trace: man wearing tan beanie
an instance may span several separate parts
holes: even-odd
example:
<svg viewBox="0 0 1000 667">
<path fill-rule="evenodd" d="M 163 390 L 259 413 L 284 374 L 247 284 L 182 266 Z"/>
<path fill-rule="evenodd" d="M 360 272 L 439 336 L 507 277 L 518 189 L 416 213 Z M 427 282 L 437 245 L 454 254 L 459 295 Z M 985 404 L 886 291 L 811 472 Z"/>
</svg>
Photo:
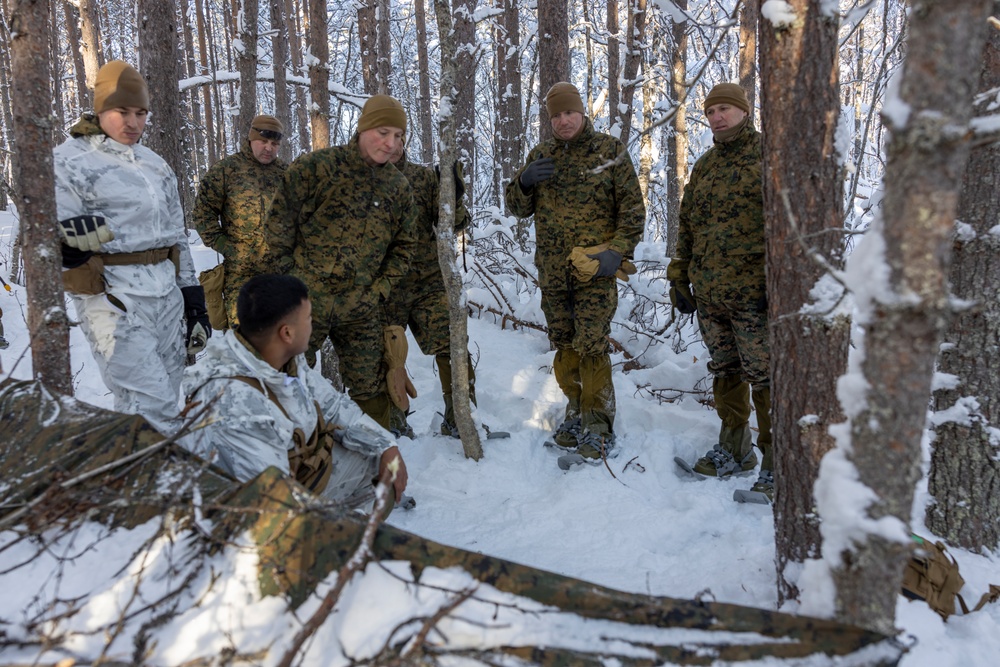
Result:
<svg viewBox="0 0 1000 667">
<path fill-rule="evenodd" d="M 175 175 L 163 159 L 139 143 L 151 103 L 145 81 L 135 69 L 121 60 L 104 64 L 97 75 L 94 96 L 94 114 L 86 114 L 70 130 L 71 138 L 54 150 L 56 204 L 63 238 L 62 254 L 64 283 L 105 384 L 114 396 L 115 411 L 142 415 L 166 436 L 179 427 L 179 389 L 185 358 L 185 339 L 189 355 L 200 351 L 207 341 L 209 331 L 203 291 L 197 281 L 187 239 Z"/>
<path fill-rule="evenodd" d="M 562 467 L 567 461 L 598 463 L 605 457 L 616 455 L 614 423 L 616 409 L 608 337 L 618 301 L 616 274 L 623 259 L 631 255 L 644 230 L 646 212 L 638 180 L 625 144 L 610 135 L 596 132 L 586 115 L 580 94 L 573 84 L 562 82 L 552 86 L 545 98 L 554 138 L 531 149 L 525 164 L 506 186 L 505 195 L 510 212 L 520 217 L 534 216 L 537 243 L 535 257 L 550 342 L 556 349 L 553 370 L 557 382 L 569 401 L 562 420 L 553 437 L 554 444 L 571 453 L 559 460 Z M 591 249 L 590 258 L 598 261 L 596 273 L 583 280 L 571 273 L 570 256 L 577 247 Z"/>
<path fill-rule="evenodd" d="M 243 284 L 253 276 L 262 273 L 260 264 L 266 253 L 264 219 L 287 166 L 277 155 L 283 138 L 284 128 L 278 119 L 269 115 L 259 115 L 251 120 L 246 141 L 240 151 L 224 158 L 212 166 L 201 180 L 193 213 L 194 224 L 203 242 L 223 256 L 223 285 L 221 294 L 209 294 L 209 304 L 215 306 L 220 296 L 223 308 L 213 310 L 213 326 L 218 329 L 236 326 L 236 299 Z"/>
<path fill-rule="evenodd" d="M 355 135 L 348 144 L 315 151 L 297 158 L 289 167 L 275 195 L 266 223 L 267 263 L 272 270 L 300 277 L 310 290 L 313 330 L 306 356 L 311 364 L 323 341 L 329 336 L 335 347 L 344 384 L 363 411 L 388 430 L 390 426 L 390 399 L 387 389 L 381 304 L 406 274 L 416 242 L 416 211 L 408 181 L 390 162 L 406 131 L 406 114 L 401 104 L 389 95 L 375 95 L 364 104 Z"/>
<path fill-rule="evenodd" d="M 705 114 L 713 133 L 714 144 L 696 163 L 684 191 L 679 218 L 678 242 L 667 272 L 672 303 L 681 313 L 696 313 L 702 334 L 711 357 L 708 367 L 713 376 L 713 392 L 721 426 L 719 441 L 692 466 L 695 473 L 719 478 L 752 472 L 757 465 L 749 423 L 751 399 L 756 409 L 759 429 L 757 444 L 762 453 L 761 472 L 750 494 L 738 492 L 739 499 L 749 498 L 768 503 L 773 493 L 773 456 L 771 440 L 769 358 L 763 205 L 761 135 L 755 130 L 749 116 L 750 106 L 744 91 L 735 83 L 721 83 L 712 88 L 704 102 Z"/>
</svg>

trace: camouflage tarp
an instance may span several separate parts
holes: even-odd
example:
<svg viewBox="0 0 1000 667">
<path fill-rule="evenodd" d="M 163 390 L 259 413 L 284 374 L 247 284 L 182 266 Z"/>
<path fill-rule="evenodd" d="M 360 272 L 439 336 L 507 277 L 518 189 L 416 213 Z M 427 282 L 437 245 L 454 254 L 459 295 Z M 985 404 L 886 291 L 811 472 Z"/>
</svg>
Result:
<svg viewBox="0 0 1000 667">
<path fill-rule="evenodd" d="M 286 595 L 292 612 L 356 552 L 365 528 L 365 517 L 328 507 L 273 467 L 242 485 L 173 445 L 157 446 L 162 438 L 140 418 L 108 412 L 65 398 L 55 398 L 36 383 L 8 381 L 0 386 L 0 529 L 36 530 L 87 519 L 131 527 L 171 511 L 178 526 L 198 508 L 212 521 L 210 531 L 189 529 L 187 539 L 202 540 L 206 551 L 220 551 L 241 535 L 251 535 L 259 554 L 261 593 Z M 747 661 L 773 657 L 820 664 L 896 665 L 903 650 L 897 643 L 879 634 L 834 622 L 727 604 L 625 593 L 507 561 L 445 546 L 385 525 L 379 528 L 372 555 L 375 561 L 408 561 L 417 583 L 426 568 L 461 568 L 473 578 L 498 589 L 588 619 L 601 619 L 630 625 L 703 631 L 700 637 L 666 644 L 631 644 L 616 655 L 590 653 L 552 641 L 543 645 L 495 646 L 474 653 L 488 665 L 513 659 L 520 664 L 555 665 L 604 665 L 610 657 L 623 665 L 687 664 L 702 665 Z M 636 657 L 636 648 L 656 657 Z"/>
</svg>

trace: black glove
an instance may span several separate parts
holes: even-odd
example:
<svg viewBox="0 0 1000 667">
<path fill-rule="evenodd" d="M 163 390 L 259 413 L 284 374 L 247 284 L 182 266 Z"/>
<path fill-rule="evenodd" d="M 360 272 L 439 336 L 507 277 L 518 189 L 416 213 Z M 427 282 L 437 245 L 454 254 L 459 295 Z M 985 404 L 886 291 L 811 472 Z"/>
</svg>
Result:
<svg viewBox="0 0 1000 667">
<path fill-rule="evenodd" d="M 86 263 L 93 254 L 91 251 L 85 251 L 68 245 L 65 243 L 61 243 L 62 257 L 62 264 L 63 268 L 70 269 L 78 267 Z"/>
<path fill-rule="evenodd" d="M 59 221 L 60 229 L 63 235 L 65 245 L 81 250 L 94 252 L 99 251 L 102 243 L 114 240 L 114 235 L 108 226 L 104 217 L 92 215 L 81 215 Z"/>
<path fill-rule="evenodd" d="M 768 301 L 766 291 L 758 300 L 756 305 L 757 309 L 757 312 L 761 312 L 766 313 L 768 309 Z"/>
<path fill-rule="evenodd" d="M 184 304 L 185 316 L 187 324 L 187 335 L 186 342 L 188 354 L 194 355 L 203 350 L 207 343 L 207 339 L 211 336 L 211 327 L 208 317 L 204 289 L 201 285 L 181 288 Z"/>
<path fill-rule="evenodd" d="M 519 179 L 519 184 L 524 192 L 532 188 L 538 183 L 547 180 L 553 176 L 555 169 L 552 158 L 540 158 L 529 164 L 522 173 Z"/>
<path fill-rule="evenodd" d="M 465 187 L 462 163 L 458 160 L 453 161 L 453 170 L 455 189 L 455 195 L 456 201 L 461 199 L 465 192 Z M 434 168 L 435 174 L 440 182 L 440 164 L 435 164 Z"/>
<path fill-rule="evenodd" d="M 622 259 L 622 255 L 613 249 L 609 248 L 598 253 L 587 255 L 588 258 L 598 260 L 599 266 L 594 277 L 605 277 L 614 276 L 621 264 Z"/>
<path fill-rule="evenodd" d="M 670 282 L 669 298 L 673 307 L 683 314 L 691 314 L 697 312 L 696 300 L 694 297 L 688 284 L 679 282 Z"/>
</svg>

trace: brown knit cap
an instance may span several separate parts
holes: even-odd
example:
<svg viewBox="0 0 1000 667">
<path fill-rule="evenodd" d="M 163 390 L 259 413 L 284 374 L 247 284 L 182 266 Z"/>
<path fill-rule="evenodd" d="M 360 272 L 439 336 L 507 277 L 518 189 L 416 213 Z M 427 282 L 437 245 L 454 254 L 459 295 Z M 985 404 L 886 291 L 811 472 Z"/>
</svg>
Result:
<svg viewBox="0 0 1000 667">
<path fill-rule="evenodd" d="M 732 83 L 720 83 L 713 87 L 704 102 L 703 110 L 706 110 L 713 105 L 727 103 L 737 107 L 750 114 L 750 104 L 745 92 L 738 84 Z"/>
<path fill-rule="evenodd" d="M 248 138 L 250 141 L 257 140 L 273 140 L 275 137 L 264 137 L 260 131 L 269 131 L 278 133 L 277 140 L 281 140 L 283 133 L 283 124 L 276 118 L 269 115 L 258 115 L 252 120 Z"/>
<path fill-rule="evenodd" d="M 358 134 L 370 129 L 387 126 L 402 129 L 405 133 L 407 126 L 406 114 L 400 102 L 391 96 L 385 95 L 374 95 L 367 100 L 363 107 L 357 129 Z"/>
<path fill-rule="evenodd" d="M 549 117 L 552 117 L 565 111 L 576 111 L 582 114 L 586 114 L 584 108 L 581 96 L 577 88 L 569 82 L 560 82 L 553 85 L 546 94 L 546 105 Z"/>
<path fill-rule="evenodd" d="M 96 78 L 94 96 L 94 112 L 99 114 L 106 110 L 127 107 L 134 107 L 149 111 L 150 104 L 147 84 L 137 70 L 127 63 L 120 60 L 115 60 L 107 63 L 100 68 Z"/>
</svg>

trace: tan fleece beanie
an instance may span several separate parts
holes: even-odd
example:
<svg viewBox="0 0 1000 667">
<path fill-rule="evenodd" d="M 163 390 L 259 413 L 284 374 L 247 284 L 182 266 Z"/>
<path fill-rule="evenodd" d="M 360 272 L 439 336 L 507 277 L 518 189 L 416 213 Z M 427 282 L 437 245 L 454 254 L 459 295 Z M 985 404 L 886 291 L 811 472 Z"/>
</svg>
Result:
<svg viewBox="0 0 1000 667">
<path fill-rule="evenodd" d="M 96 77 L 94 97 L 94 111 L 98 114 L 110 109 L 125 107 L 135 107 L 148 111 L 150 106 L 147 84 L 137 70 L 127 63 L 120 60 L 115 60 L 107 63 L 101 67 Z"/>
<path fill-rule="evenodd" d="M 283 124 L 276 118 L 269 115 L 258 115 L 252 120 L 248 138 L 250 140 L 281 140 L 283 133 Z M 273 136 L 266 137 L 260 133 L 269 131 L 277 134 L 277 136 Z"/>
<path fill-rule="evenodd" d="M 750 105 L 745 92 L 738 84 L 732 83 L 720 83 L 713 87 L 704 102 L 703 110 L 706 110 L 713 105 L 727 103 L 737 107 L 750 114 Z"/>
<path fill-rule="evenodd" d="M 388 95 L 374 95 L 367 100 L 363 107 L 357 130 L 359 134 L 367 130 L 385 126 L 402 129 L 405 133 L 407 126 L 406 114 L 400 102 Z"/>
<path fill-rule="evenodd" d="M 584 108 L 581 96 L 577 88 L 573 85 L 567 82 L 560 82 L 553 85 L 546 94 L 546 106 L 549 117 L 552 117 L 565 111 L 576 111 L 582 114 L 586 114 Z"/>
</svg>

